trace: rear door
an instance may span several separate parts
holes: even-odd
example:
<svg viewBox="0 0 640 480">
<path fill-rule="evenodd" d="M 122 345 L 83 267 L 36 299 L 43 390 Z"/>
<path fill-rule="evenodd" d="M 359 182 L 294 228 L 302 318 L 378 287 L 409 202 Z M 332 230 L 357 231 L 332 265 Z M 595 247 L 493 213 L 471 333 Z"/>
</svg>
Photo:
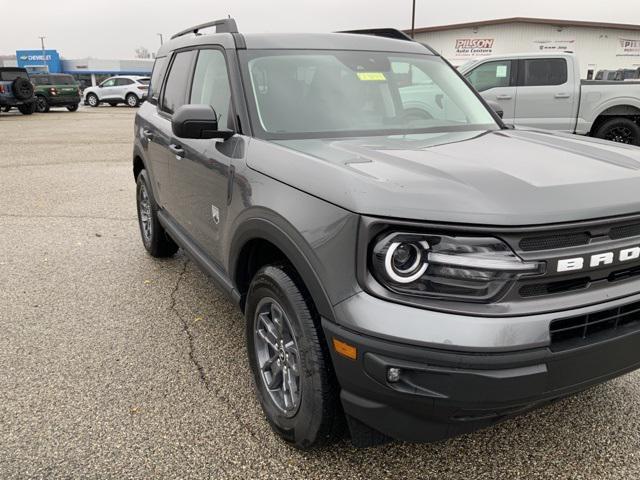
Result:
<svg viewBox="0 0 640 480">
<path fill-rule="evenodd" d="M 560 131 L 573 132 L 576 121 L 579 91 L 574 79 L 578 77 L 573 68 L 573 64 L 563 57 L 519 59 L 515 121 L 516 125 Z"/>
<path fill-rule="evenodd" d="M 131 79 L 127 78 L 118 78 L 116 81 L 116 87 L 114 91 L 118 99 L 124 99 L 128 90 L 129 86 L 135 82 Z"/>
<path fill-rule="evenodd" d="M 516 96 L 517 62 L 512 60 L 496 60 L 496 61 L 483 62 L 464 75 L 467 79 L 482 96 L 487 100 L 498 103 L 504 110 L 503 120 L 509 124 L 514 123 L 516 107 Z"/>
</svg>

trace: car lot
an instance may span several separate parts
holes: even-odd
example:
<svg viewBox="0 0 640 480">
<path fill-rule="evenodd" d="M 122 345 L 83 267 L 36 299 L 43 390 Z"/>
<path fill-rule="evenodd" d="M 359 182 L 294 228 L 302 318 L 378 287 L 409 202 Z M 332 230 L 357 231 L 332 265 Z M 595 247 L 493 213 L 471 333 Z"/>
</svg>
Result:
<svg viewBox="0 0 640 480">
<path fill-rule="evenodd" d="M 163 262 L 151 259 L 141 246 L 135 214 L 134 189 L 130 160 L 134 109 L 122 107 L 83 108 L 74 114 L 60 109 L 42 116 L 0 113 L 0 477 L 172 478 L 462 478 L 466 479 L 537 478 L 636 478 L 640 477 L 640 373 L 635 373 L 484 431 L 434 445 L 392 444 L 360 451 L 345 441 L 327 449 L 301 453 L 286 446 L 271 433 L 254 398 L 244 350 L 243 318 L 184 254 Z"/>
</svg>

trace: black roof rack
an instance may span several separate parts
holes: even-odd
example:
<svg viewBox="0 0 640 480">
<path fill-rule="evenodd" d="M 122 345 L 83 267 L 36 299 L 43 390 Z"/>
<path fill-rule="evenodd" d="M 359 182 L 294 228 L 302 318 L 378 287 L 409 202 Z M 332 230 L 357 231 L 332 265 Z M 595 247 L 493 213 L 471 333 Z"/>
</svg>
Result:
<svg viewBox="0 0 640 480">
<path fill-rule="evenodd" d="M 238 33 L 237 24 L 233 18 L 226 18 L 205 23 L 188 28 L 177 33 L 170 38 L 173 39 L 192 33 L 198 36 L 199 30 L 215 26 L 216 28 L 216 33 Z"/>
<path fill-rule="evenodd" d="M 415 41 L 405 33 L 399 30 L 391 28 L 373 28 L 371 29 L 365 29 L 342 31 L 336 33 L 344 33 L 357 34 L 370 35 L 402 40 L 411 41 Z"/>
</svg>

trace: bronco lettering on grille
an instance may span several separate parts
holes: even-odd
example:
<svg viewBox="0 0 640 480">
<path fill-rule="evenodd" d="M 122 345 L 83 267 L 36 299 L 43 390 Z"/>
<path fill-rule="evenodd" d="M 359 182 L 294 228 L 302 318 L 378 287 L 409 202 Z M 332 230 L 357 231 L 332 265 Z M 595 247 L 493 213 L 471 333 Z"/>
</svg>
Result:
<svg viewBox="0 0 640 480">
<path fill-rule="evenodd" d="M 640 246 L 595 254 L 588 257 L 576 257 L 559 260 L 557 264 L 557 272 L 565 272 L 582 270 L 587 266 L 591 268 L 636 260 L 640 258 Z"/>
</svg>

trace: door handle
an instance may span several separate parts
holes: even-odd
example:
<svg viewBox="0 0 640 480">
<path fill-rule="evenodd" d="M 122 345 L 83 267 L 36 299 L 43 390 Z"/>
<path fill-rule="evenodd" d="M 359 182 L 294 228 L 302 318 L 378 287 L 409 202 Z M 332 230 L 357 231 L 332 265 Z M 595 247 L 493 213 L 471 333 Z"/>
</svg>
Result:
<svg viewBox="0 0 640 480">
<path fill-rule="evenodd" d="M 566 93 L 558 93 L 557 95 L 556 93 L 554 97 L 557 99 L 566 99 L 571 97 L 571 95 Z"/>
<path fill-rule="evenodd" d="M 169 150 L 175 155 L 177 160 L 181 160 L 185 155 L 185 151 L 180 145 L 172 144 L 170 145 L 169 146 Z"/>
<path fill-rule="evenodd" d="M 513 98 L 512 95 L 504 94 L 502 95 L 497 95 L 496 98 L 498 100 L 510 100 Z"/>
<path fill-rule="evenodd" d="M 143 129 L 142 133 L 144 138 L 150 141 L 152 141 L 154 137 L 154 136 L 151 130 L 147 129 Z"/>
</svg>

